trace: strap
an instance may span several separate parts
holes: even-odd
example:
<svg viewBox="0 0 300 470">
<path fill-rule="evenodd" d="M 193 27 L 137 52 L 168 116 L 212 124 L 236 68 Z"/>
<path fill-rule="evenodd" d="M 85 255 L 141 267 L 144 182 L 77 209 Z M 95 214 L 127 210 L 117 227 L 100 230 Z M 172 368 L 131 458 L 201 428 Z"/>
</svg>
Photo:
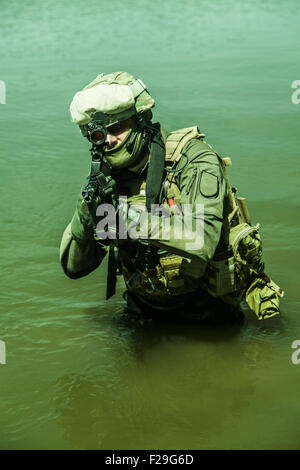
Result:
<svg viewBox="0 0 300 470">
<path fill-rule="evenodd" d="M 146 186 L 146 207 L 148 212 L 152 211 L 151 210 L 151 205 L 156 203 L 161 190 L 162 181 L 163 177 L 165 162 L 165 148 L 160 132 L 157 132 L 154 137 L 151 144 L 149 164 L 147 173 Z"/>
<path fill-rule="evenodd" d="M 233 216 L 237 211 L 238 210 L 234 195 L 230 184 L 228 174 L 226 169 L 226 165 L 227 166 L 231 165 L 231 161 L 230 158 L 223 158 L 219 156 L 216 152 L 216 154 L 219 159 L 224 175 L 228 191 L 229 202 L 231 207 L 232 212 L 234 212 L 231 218 L 231 220 Z"/>
<path fill-rule="evenodd" d="M 107 275 L 106 296 L 106 300 L 107 300 L 115 294 L 115 291 L 117 279 L 118 256 L 118 248 L 115 242 L 111 241 L 109 248 L 108 266 L 107 271 Z"/>
<path fill-rule="evenodd" d="M 146 88 L 145 84 L 139 79 L 137 79 L 130 87 L 132 91 L 134 99 L 135 98 L 137 98 Z"/>
</svg>

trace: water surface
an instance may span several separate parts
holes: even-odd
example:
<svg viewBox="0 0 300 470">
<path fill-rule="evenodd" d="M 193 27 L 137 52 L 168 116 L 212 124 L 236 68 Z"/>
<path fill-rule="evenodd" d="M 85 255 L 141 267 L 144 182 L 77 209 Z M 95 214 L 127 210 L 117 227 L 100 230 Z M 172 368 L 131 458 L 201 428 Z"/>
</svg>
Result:
<svg viewBox="0 0 300 470">
<path fill-rule="evenodd" d="M 299 78 L 299 9 L 297 1 L 198 1 L 90 1 L 83 6 L 82 2 L 1 0 L 0 79 L 7 83 L 6 105 L 0 105 L 1 209 L 1 248 L 0 339 L 7 343 L 6 365 L 0 365 L 0 446 L 4 449 L 58 448 L 63 449 L 294 449 L 299 448 L 299 405 L 300 367 L 291 363 L 292 341 L 300 339 L 299 292 L 299 131 L 300 107 L 291 103 L 291 83 Z M 74 282 L 64 276 L 57 259 L 61 234 L 73 214 L 79 189 L 89 169 L 89 147 L 70 120 L 68 108 L 74 94 L 101 72 L 108 73 L 123 69 L 142 79 L 156 100 L 155 117 L 169 130 L 197 124 L 206 135 L 206 140 L 224 156 L 230 156 L 233 162 L 230 172 L 231 181 L 247 199 L 253 222 L 260 222 L 267 271 L 285 291 L 281 317 L 260 323 L 246 308 L 244 325 L 213 328 L 165 323 L 138 327 L 119 316 L 123 306 L 121 281 L 116 296 L 105 302 L 106 263 L 88 277 Z"/>
</svg>

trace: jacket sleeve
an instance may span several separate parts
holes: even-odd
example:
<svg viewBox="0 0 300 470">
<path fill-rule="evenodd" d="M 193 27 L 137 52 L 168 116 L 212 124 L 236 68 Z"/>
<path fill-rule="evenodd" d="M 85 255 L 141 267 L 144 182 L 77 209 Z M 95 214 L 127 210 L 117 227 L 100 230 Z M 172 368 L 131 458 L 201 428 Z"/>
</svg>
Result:
<svg viewBox="0 0 300 470">
<path fill-rule="evenodd" d="M 181 203 L 182 213 L 170 217 L 166 214 L 153 215 L 143 211 L 139 219 L 140 229 L 143 233 L 147 232 L 150 242 L 163 249 L 187 258 L 191 260 L 186 266 L 186 273 L 193 277 L 202 277 L 206 268 L 207 263 L 213 256 L 220 239 L 223 222 L 224 200 L 226 193 L 226 184 L 218 157 L 208 144 L 197 139 L 193 139 L 183 148 L 182 156 L 176 168 L 176 182 L 181 192 Z M 162 231 L 167 218 L 170 220 L 170 230 Z"/>
<path fill-rule="evenodd" d="M 80 191 L 77 203 L 76 210 L 70 223 L 65 230 L 62 237 L 60 248 L 60 261 L 65 274 L 72 279 L 76 279 L 85 276 L 97 268 L 101 263 L 106 253 L 105 247 L 95 238 L 92 219 L 91 218 L 86 204 L 83 199 Z"/>
</svg>

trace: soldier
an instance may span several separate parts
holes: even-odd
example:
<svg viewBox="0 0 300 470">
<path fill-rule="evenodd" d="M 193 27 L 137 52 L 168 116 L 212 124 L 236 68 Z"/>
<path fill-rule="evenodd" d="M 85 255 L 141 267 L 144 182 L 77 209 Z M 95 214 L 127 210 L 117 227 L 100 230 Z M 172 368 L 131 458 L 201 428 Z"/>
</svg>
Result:
<svg viewBox="0 0 300 470">
<path fill-rule="evenodd" d="M 225 167 L 229 159 L 222 159 L 204 140 L 204 136 L 196 126 L 168 133 L 159 123 L 152 123 L 152 110 L 154 101 L 143 83 L 123 71 L 107 75 L 102 74 L 74 96 L 70 108 L 72 119 L 92 144 L 92 167 L 86 183 L 80 192 L 75 213 L 62 238 L 60 260 L 65 273 L 73 279 L 85 276 L 98 267 L 109 250 L 107 298 L 114 294 L 117 270 L 123 274 L 126 286 L 126 311 L 140 315 L 194 313 L 203 321 L 224 321 L 242 316 L 238 306 L 244 298 L 259 318 L 267 318 L 278 313 L 278 301 L 281 291 L 264 273 L 261 258 L 261 243 L 257 227 L 252 227 L 242 198 L 236 198 L 230 186 Z M 269 303 L 263 306 L 257 299 L 258 289 L 265 297 L 267 287 Z M 103 203 L 106 210 L 111 205 L 120 217 L 106 218 Z M 126 205 L 121 203 L 126 195 Z"/>
</svg>

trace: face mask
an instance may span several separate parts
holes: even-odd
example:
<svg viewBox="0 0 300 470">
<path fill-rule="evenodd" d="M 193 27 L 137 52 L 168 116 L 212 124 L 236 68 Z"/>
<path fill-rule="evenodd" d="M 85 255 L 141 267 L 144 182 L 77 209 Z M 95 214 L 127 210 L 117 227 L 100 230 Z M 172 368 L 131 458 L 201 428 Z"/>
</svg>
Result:
<svg viewBox="0 0 300 470">
<path fill-rule="evenodd" d="M 119 169 L 135 165 L 143 156 L 143 151 L 145 147 L 145 141 L 143 137 L 142 132 L 131 129 L 125 139 L 117 146 L 111 149 L 105 150 L 105 158 L 110 164 L 114 168 Z"/>
</svg>

